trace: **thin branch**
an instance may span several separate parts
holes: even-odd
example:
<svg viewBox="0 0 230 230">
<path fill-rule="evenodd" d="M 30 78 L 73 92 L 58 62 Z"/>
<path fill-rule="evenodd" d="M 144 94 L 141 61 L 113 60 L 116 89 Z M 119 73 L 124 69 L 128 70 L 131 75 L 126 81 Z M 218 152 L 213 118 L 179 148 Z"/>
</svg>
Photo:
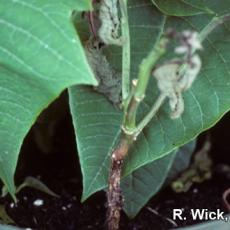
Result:
<svg viewBox="0 0 230 230">
<path fill-rule="evenodd" d="M 149 123 L 156 114 L 161 106 L 164 102 L 166 98 L 166 95 L 162 94 L 160 94 L 156 101 L 153 105 L 150 111 L 149 112 L 137 126 L 135 130 L 135 136 L 138 136 L 140 133 Z"/>
<path fill-rule="evenodd" d="M 130 89 L 130 41 L 129 24 L 128 19 L 127 4 L 127 0 L 119 0 L 119 2 L 121 13 L 121 22 L 122 42 L 123 42 L 122 49 L 122 97 L 123 101 L 128 97 Z"/>
<path fill-rule="evenodd" d="M 145 93 L 151 74 L 152 69 L 153 67 L 159 59 L 165 52 L 166 50 L 166 46 L 168 42 L 168 39 L 164 37 L 161 37 L 154 46 L 150 53 L 148 55 L 141 63 L 139 69 L 138 78 L 135 83 L 135 87 L 133 91 L 134 91 L 129 104 L 125 110 L 125 116 L 123 126 L 123 130 L 128 134 L 134 134 L 136 130 L 136 115 L 139 105 L 144 98 L 145 97 Z"/>
<path fill-rule="evenodd" d="M 218 17 L 214 17 L 210 22 L 210 23 L 203 28 L 199 35 L 200 39 L 201 43 L 202 42 L 207 38 L 210 33 L 220 25 L 229 20 L 230 20 L 230 14 L 228 14 Z"/>
</svg>

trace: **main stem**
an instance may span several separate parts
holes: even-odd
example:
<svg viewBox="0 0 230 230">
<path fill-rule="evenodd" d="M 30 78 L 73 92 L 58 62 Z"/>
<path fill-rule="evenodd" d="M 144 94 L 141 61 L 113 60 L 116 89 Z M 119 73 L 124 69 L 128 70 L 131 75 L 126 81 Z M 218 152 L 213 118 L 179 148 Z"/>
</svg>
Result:
<svg viewBox="0 0 230 230">
<path fill-rule="evenodd" d="M 152 69 L 153 67 L 159 59 L 165 52 L 168 41 L 168 39 L 164 37 L 162 37 L 158 39 L 153 48 L 145 59 L 143 59 L 139 67 L 138 79 L 133 81 L 133 86 L 134 90 L 131 92 L 132 94 L 128 104 L 124 109 L 125 109 L 125 115 L 123 123 L 123 129 L 125 133 L 134 135 L 134 138 L 136 138 L 136 114 L 139 106 L 141 102 L 144 98 L 147 87 L 151 74 Z"/>
<path fill-rule="evenodd" d="M 111 155 L 111 164 L 109 178 L 109 184 L 107 194 L 107 224 L 108 230 L 119 230 L 120 212 L 122 208 L 123 202 L 121 190 L 120 185 L 122 169 L 123 164 L 124 160 L 128 153 L 130 147 L 135 140 L 137 135 L 136 130 L 136 115 L 139 105 L 143 99 L 145 95 L 145 93 L 150 76 L 152 67 L 156 64 L 157 60 L 164 54 L 167 41 L 164 37 L 158 40 L 153 49 L 149 54 L 142 62 L 139 69 L 138 80 L 134 80 L 130 94 L 126 99 L 126 103 L 124 103 L 124 117 L 122 125 L 122 131 L 119 143 Z"/>
<path fill-rule="evenodd" d="M 130 136 L 129 136 L 122 132 L 120 140 L 120 142 L 116 148 L 112 153 L 111 158 L 111 163 L 109 179 L 109 185 L 107 193 L 107 226 L 108 230 L 118 230 L 119 228 L 120 216 L 120 212 L 122 208 L 123 204 L 123 200 L 120 185 L 120 183 L 122 168 L 125 156 L 127 155 L 131 144 L 132 144 L 133 140 L 134 139 Z"/>
</svg>

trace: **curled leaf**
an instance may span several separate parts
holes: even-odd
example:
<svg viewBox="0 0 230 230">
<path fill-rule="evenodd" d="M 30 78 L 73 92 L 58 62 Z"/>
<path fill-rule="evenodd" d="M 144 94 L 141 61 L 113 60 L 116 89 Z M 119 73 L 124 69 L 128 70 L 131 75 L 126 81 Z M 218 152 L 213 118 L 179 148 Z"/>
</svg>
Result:
<svg viewBox="0 0 230 230">
<path fill-rule="evenodd" d="M 120 74 L 113 69 L 108 61 L 106 57 L 102 52 L 101 48 L 100 47 L 99 41 L 92 39 L 90 39 L 86 44 L 85 49 L 86 55 L 88 59 L 90 65 L 94 73 L 97 80 L 98 80 L 99 84 L 96 88 L 94 89 L 100 93 L 104 94 L 108 99 L 111 102 L 115 105 L 119 105 L 121 100 L 121 78 Z"/>
<path fill-rule="evenodd" d="M 196 32 L 188 30 L 184 30 L 179 36 L 179 40 L 180 44 L 179 46 L 175 48 L 175 53 L 181 54 L 185 54 L 190 52 L 193 51 L 194 53 L 194 51 L 202 49 L 202 46 L 199 38 L 199 34 Z"/>
<path fill-rule="evenodd" d="M 184 103 L 181 92 L 183 92 L 182 91 L 179 86 L 178 81 L 179 83 L 178 69 L 179 71 L 179 64 L 175 63 L 169 63 L 164 65 L 163 65 L 156 69 L 153 73 L 153 74 L 157 80 L 158 87 L 162 94 L 163 94 L 169 98 L 169 103 L 171 111 L 171 116 L 172 118 L 176 118 L 180 116 L 183 113 L 184 109 Z"/>
<path fill-rule="evenodd" d="M 171 118 L 175 119 L 180 117 L 184 110 L 184 101 L 182 96 L 182 92 L 188 90 L 191 86 L 199 72 L 201 68 L 201 62 L 200 57 L 196 54 L 194 54 L 195 51 L 202 48 L 200 41 L 196 32 L 188 31 L 184 31 L 175 37 L 180 41 L 180 46 L 176 47 L 175 52 L 178 54 L 184 54 L 183 58 L 175 58 L 168 62 L 160 66 L 153 71 L 153 74 L 157 80 L 158 87 L 161 93 L 167 97 L 168 97 L 171 111 Z"/>
<path fill-rule="evenodd" d="M 101 21 L 101 26 L 99 29 L 98 34 L 100 38 L 105 44 L 110 45 L 116 45 L 120 46 L 122 44 L 121 39 L 118 34 L 119 26 L 120 26 L 120 22 L 118 14 L 118 0 L 102 0 L 101 3 L 99 13 L 99 17 Z"/>
<path fill-rule="evenodd" d="M 187 64 L 187 68 L 184 74 L 180 79 L 178 83 L 179 84 L 181 89 L 184 91 L 188 89 L 192 86 L 192 84 L 197 76 L 201 68 L 201 61 L 199 56 L 197 55 L 193 55 L 190 61 L 191 62 Z"/>
</svg>

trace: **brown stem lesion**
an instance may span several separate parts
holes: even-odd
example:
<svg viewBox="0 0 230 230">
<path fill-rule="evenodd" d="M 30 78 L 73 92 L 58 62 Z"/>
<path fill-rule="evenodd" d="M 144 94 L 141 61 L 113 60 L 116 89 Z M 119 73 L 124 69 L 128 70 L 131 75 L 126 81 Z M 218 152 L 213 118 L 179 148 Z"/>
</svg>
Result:
<svg viewBox="0 0 230 230">
<path fill-rule="evenodd" d="M 140 130 L 137 129 L 138 125 L 136 125 L 136 115 L 140 104 L 144 98 L 152 67 L 156 62 L 164 53 L 166 48 L 167 41 L 164 37 L 158 41 L 158 43 L 154 46 L 152 51 L 141 64 L 138 79 L 134 79 L 132 82 L 132 88 L 129 95 L 123 105 L 124 107 L 124 118 L 122 123 L 121 134 L 119 143 L 112 153 L 111 156 L 111 162 L 108 185 L 107 198 L 107 224 L 108 230 L 119 230 L 120 212 L 122 208 L 123 204 L 122 192 L 120 187 L 122 168 L 124 160 L 128 153 L 129 149 L 140 133 Z M 138 82 L 141 81 L 141 84 Z"/>
<path fill-rule="evenodd" d="M 130 146 L 130 142 L 129 137 L 127 140 L 127 135 L 121 134 L 121 137 L 120 142 L 117 147 L 112 153 L 111 158 L 111 164 L 109 178 L 109 185 L 107 193 L 107 224 L 108 230 L 115 230 L 119 229 L 120 216 L 120 212 L 122 208 L 123 204 L 123 199 L 121 191 L 120 184 L 122 169 L 123 164 L 125 156 L 129 153 L 128 152 Z"/>
<path fill-rule="evenodd" d="M 121 181 L 121 176 L 124 160 L 127 155 L 130 148 L 135 138 L 132 134 L 130 135 L 126 133 L 125 133 L 123 129 L 120 138 L 119 143 L 116 148 L 112 151 L 111 158 L 111 163 L 109 176 L 107 196 L 107 226 L 108 230 L 118 230 L 119 228 L 120 216 L 120 212 L 123 206 L 123 198 L 121 189 L 120 185 Z M 129 109 L 126 114 L 125 112 L 125 117 L 123 123 L 127 120 L 127 115 L 129 118 L 130 114 L 130 113 Z"/>
</svg>

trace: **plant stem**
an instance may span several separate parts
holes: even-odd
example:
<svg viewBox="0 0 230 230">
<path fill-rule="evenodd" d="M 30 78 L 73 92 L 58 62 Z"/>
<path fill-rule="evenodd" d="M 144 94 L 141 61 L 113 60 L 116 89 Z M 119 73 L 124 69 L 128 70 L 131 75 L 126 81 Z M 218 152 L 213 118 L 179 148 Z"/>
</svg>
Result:
<svg viewBox="0 0 230 230">
<path fill-rule="evenodd" d="M 165 52 L 168 41 L 169 40 L 164 37 L 158 40 L 152 50 L 148 55 L 141 63 L 139 69 L 138 78 L 132 97 L 131 97 L 129 105 L 125 109 L 125 116 L 123 124 L 123 130 L 128 134 L 134 134 L 134 133 L 136 129 L 136 115 L 139 105 L 144 98 L 145 97 L 145 93 L 149 80 L 153 66 L 155 65 L 158 60 Z"/>
<path fill-rule="evenodd" d="M 159 39 L 158 40 L 151 51 L 145 59 L 143 59 L 141 63 L 139 68 L 138 79 L 135 95 L 134 93 L 135 99 L 142 100 L 145 95 L 145 93 L 149 79 L 151 75 L 151 72 L 153 67 L 161 56 L 165 53 L 165 49 L 168 41 L 168 39 L 164 37 L 163 37 Z"/>
<path fill-rule="evenodd" d="M 230 14 L 228 14 L 218 17 L 214 17 L 210 22 L 210 23 L 203 28 L 199 35 L 200 41 L 203 42 L 207 37 L 216 27 L 225 22 L 229 20 L 230 20 Z"/>
<path fill-rule="evenodd" d="M 120 9 L 121 13 L 121 29 L 122 35 L 123 41 L 122 39 L 123 44 L 122 49 L 122 97 L 123 101 L 128 97 L 130 89 L 130 39 L 129 26 L 128 19 L 127 4 L 127 0 L 119 0 Z"/>
<path fill-rule="evenodd" d="M 135 130 L 135 136 L 138 136 L 140 133 L 144 128 L 152 119 L 156 114 L 159 109 L 165 100 L 166 99 L 166 95 L 162 94 L 160 94 L 156 101 L 153 105 L 150 111 L 149 112 L 144 118 L 137 126 Z"/>
<path fill-rule="evenodd" d="M 133 80 L 132 90 L 128 96 L 124 108 L 124 117 L 122 125 L 122 132 L 118 146 L 114 150 L 111 155 L 111 162 L 109 178 L 109 183 L 107 195 L 107 224 L 108 230 L 119 230 L 120 212 L 123 203 L 122 196 L 120 187 L 121 173 L 124 159 L 128 153 L 130 147 L 136 138 L 135 134 L 136 128 L 136 114 L 140 103 L 144 97 L 147 86 L 153 66 L 155 65 L 157 61 L 165 52 L 167 42 L 167 38 L 160 38 L 155 45 L 150 53 L 142 62 L 139 69 L 138 80 Z"/>
<path fill-rule="evenodd" d="M 118 230 L 119 228 L 120 216 L 120 212 L 122 208 L 123 204 L 123 200 L 120 185 L 121 176 L 122 168 L 125 156 L 128 154 L 128 151 L 132 143 L 133 139 L 132 137 L 122 133 L 121 135 L 120 142 L 116 148 L 112 153 L 111 158 L 111 164 L 109 178 L 109 184 L 107 194 L 107 226 L 108 230 Z"/>
</svg>

